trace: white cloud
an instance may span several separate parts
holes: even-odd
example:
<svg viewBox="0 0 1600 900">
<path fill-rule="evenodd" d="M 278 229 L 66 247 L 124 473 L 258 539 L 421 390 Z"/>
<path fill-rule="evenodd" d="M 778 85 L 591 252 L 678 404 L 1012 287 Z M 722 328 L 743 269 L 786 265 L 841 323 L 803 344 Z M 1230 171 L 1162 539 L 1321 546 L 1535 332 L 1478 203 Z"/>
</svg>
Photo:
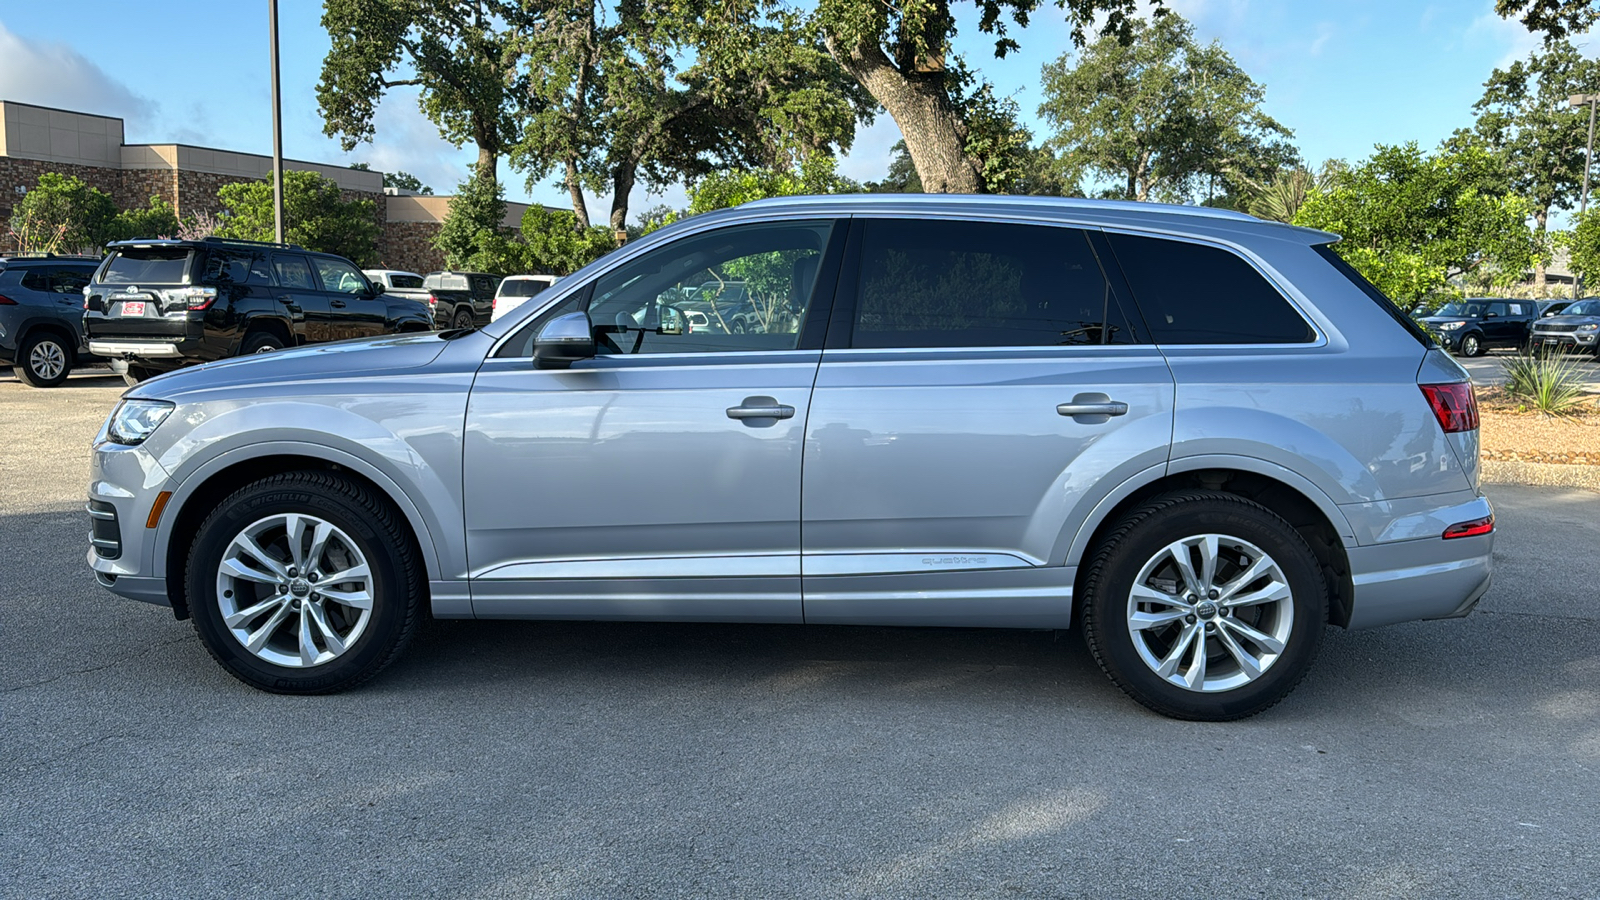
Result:
<svg viewBox="0 0 1600 900">
<path fill-rule="evenodd" d="M 103 71 L 100 67 L 65 43 L 24 39 L 0 24 L 0 99 L 136 120 L 152 118 L 158 107 L 155 102 L 135 93 Z"/>
<path fill-rule="evenodd" d="M 377 108 L 373 119 L 374 133 L 371 143 L 359 145 L 352 151 L 341 155 L 346 162 L 365 162 L 373 169 L 389 173 L 404 171 L 415 176 L 439 194 L 453 194 L 458 184 L 466 178 L 470 167 L 475 160 L 475 150 L 457 148 L 440 137 L 438 127 L 428 120 L 417 107 L 415 93 L 407 91 L 387 95 Z"/>
</svg>

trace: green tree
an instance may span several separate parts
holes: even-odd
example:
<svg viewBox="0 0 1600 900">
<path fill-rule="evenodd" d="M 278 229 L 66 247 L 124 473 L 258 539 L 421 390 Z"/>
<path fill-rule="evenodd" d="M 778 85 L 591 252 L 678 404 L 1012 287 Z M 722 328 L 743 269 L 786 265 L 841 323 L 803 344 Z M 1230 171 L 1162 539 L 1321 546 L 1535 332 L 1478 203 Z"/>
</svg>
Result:
<svg viewBox="0 0 1600 900">
<path fill-rule="evenodd" d="M 521 34 L 516 47 L 524 58 L 531 97 L 512 162 L 536 181 L 558 172 L 571 198 L 578 230 L 591 225 L 583 191 L 610 191 L 612 229 L 625 227 L 630 194 L 635 184 L 692 180 L 723 168 L 774 166 L 802 153 L 848 148 L 857 121 L 870 116 L 870 100 L 831 59 L 794 13 L 770 12 L 764 0 L 730 16 L 729 5 L 713 0 L 683 0 L 655 5 L 622 4 L 611 16 L 599 0 L 555 0 L 541 10 L 538 27 Z"/>
<path fill-rule="evenodd" d="M 1131 20 L 1127 41 L 1107 35 L 1076 54 L 1070 52 L 1044 67 L 1041 116 L 1057 130 L 1048 142 L 1068 172 L 1083 172 L 1115 182 L 1107 195 L 1120 199 L 1189 202 L 1211 178 L 1232 181 L 1266 177 L 1299 158 L 1287 140 L 1293 133 L 1260 110 L 1265 90 L 1250 78 L 1218 43 L 1199 44 L 1191 24 L 1171 12 L 1152 21 Z"/>
<path fill-rule="evenodd" d="M 1543 33 L 1549 41 L 1561 40 L 1570 34 L 1582 33 L 1600 19 L 1600 9 L 1594 0 L 1496 0 L 1496 11 L 1503 18 L 1517 17 L 1532 32 Z"/>
<path fill-rule="evenodd" d="M 1552 210 L 1571 207 L 1581 191 L 1587 134 L 1587 112 L 1569 107 L 1570 94 L 1600 91 L 1600 61 L 1587 58 L 1565 40 L 1557 40 L 1525 61 L 1516 61 L 1508 69 L 1495 69 L 1485 84 L 1485 92 L 1474 108 L 1479 114 L 1472 131 L 1457 133 L 1457 142 L 1480 141 L 1504 161 L 1503 171 L 1509 190 L 1533 201 L 1536 236 L 1545 247 L 1548 218 Z M 1545 258 L 1541 255 L 1534 268 L 1535 288 L 1542 293 L 1545 286 Z"/>
<path fill-rule="evenodd" d="M 10 229 L 23 250 L 38 252 L 89 252 L 97 254 L 112 235 L 111 227 L 117 213 L 114 202 L 108 194 L 88 185 L 76 176 L 47 172 L 40 176 L 37 184 L 13 208 Z"/>
<path fill-rule="evenodd" d="M 984 173 L 990 166 L 982 155 L 984 141 L 972 142 L 974 100 L 983 87 L 950 49 L 957 30 L 952 0 L 909 0 L 891 4 L 876 0 L 818 0 L 813 19 L 830 53 L 893 117 L 900 129 L 925 191 L 934 192 L 974 193 L 990 189 Z M 973 0 L 980 32 L 994 37 L 997 59 L 1020 47 L 1009 31 L 1009 25 L 1025 26 L 1045 0 Z M 1137 0 L 1054 0 L 1072 26 L 1074 42 L 1083 44 L 1085 30 L 1103 16 L 1102 33 L 1127 36 Z"/>
<path fill-rule="evenodd" d="M 524 262 L 509 245 L 512 241 L 504 224 L 506 209 L 502 187 L 497 181 L 482 179 L 475 172 L 462 182 L 449 202 L 447 214 L 433 243 L 445 256 L 447 266 L 452 269 L 505 275 L 524 270 Z"/>
<path fill-rule="evenodd" d="M 284 171 L 284 213 L 286 241 L 313 250 L 341 255 L 363 266 L 376 264 L 376 248 L 379 232 L 373 200 L 346 200 L 335 182 L 316 173 L 301 171 Z M 214 233 L 220 237 L 265 241 L 274 239 L 273 187 L 269 180 L 224 185 L 218 192 L 218 198 L 225 211 Z"/>
<path fill-rule="evenodd" d="M 1330 187 L 1311 190 L 1293 219 L 1294 224 L 1335 232 L 1343 237 L 1334 250 L 1405 309 L 1446 288 L 1450 278 L 1462 276 L 1504 285 L 1519 281 L 1536 256 L 1537 244 L 1528 220 L 1532 205 L 1522 197 L 1496 192 L 1498 159 L 1476 146 L 1429 155 L 1412 143 L 1398 146 L 1379 146 L 1371 158 L 1334 176 Z"/>
<path fill-rule="evenodd" d="M 518 58 L 512 47 L 512 36 L 531 24 L 523 9 L 530 4 L 511 0 L 325 0 L 322 22 L 332 42 L 323 63 L 317 96 L 327 135 L 338 137 L 347 151 L 373 137 L 376 107 L 386 90 L 406 85 L 420 88 L 419 106 L 445 139 L 459 147 L 471 142 L 479 152 L 475 172 L 482 180 L 495 181 L 498 158 L 517 137 L 515 112 L 528 87 L 518 75 Z"/>
<path fill-rule="evenodd" d="M 125 240 L 137 238 L 153 238 L 176 237 L 183 227 L 172 206 L 159 197 L 152 196 L 147 207 L 119 211 L 108 226 L 107 240 Z"/>
<path fill-rule="evenodd" d="M 434 193 L 432 188 L 423 184 L 419 178 L 403 171 L 391 173 L 382 173 L 384 187 L 401 189 L 422 195 L 430 195 Z M 351 163 L 349 168 L 365 171 L 371 171 L 371 166 L 363 162 Z"/>
<path fill-rule="evenodd" d="M 870 193 L 922 193 L 922 185 L 903 139 L 896 142 L 891 149 L 891 157 L 888 171 L 884 179 L 878 182 L 868 182 L 863 185 L 863 190 Z"/>
<path fill-rule="evenodd" d="M 520 229 L 522 241 L 526 248 L 526 271 L 539 270 L 556 275 L 568 275 L 617 247 L 615 234 L 607 226 L 594 226 L 580 230 L 576 227 L 576 215 L 570 211 L 550 209 L 534 204 L 524 214 Z"/>
<path fill-rule="evenodd" d="M 1574 227 L 1562 240 L 1569 250 L 1569 267 L 1588 285 L 1600 283 L 1600 210 L 1592 209 L 1575 218 Z"/>
</svg>

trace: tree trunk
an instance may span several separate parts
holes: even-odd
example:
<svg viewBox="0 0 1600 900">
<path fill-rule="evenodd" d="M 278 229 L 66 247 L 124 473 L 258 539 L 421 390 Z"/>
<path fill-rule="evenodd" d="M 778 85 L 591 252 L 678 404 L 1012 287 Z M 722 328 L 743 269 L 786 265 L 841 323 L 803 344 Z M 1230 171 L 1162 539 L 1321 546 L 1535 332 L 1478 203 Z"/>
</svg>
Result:
<svg viewBox="0 0 1600 900">
<path fill-rule="evenodd" d="M 630 160 L 620 164 L 613 170 L 613 193 L 610 225 L 614 232 L 625 231 L 627 214 L 629 210 L 629 196 L 636 180 L 637 164 Z"/>
<path fill-rule="evenodd" d="M 565 180 L 571 200 L 576 221 L 576 229 L 581 232 L 587 231 L 591 226 L 585 199 L 583 195 L 576 157 L 569 156 L 566 161 L 565 168 Z"/>
<path fill-rule="evenodd" d="M 1535 259 L 1534 266 L 1534 277 L 1533 281 L 1534 295 L 1541 298 L 1546 295 L 1547 281 L 1547 272 L 1545 260 L 1542 255 Z M 1547 226 L 1548 211 L 1545 207 L 1536 210 L 1534 215 L 1535 219 L 1538 244 L 1540 248 L 1544 248 Z"/>
<path fill-rule="evenodd" d="M 889 113 L 899 127 L 925 193 L 981 193 L 984 189 L 979 165 L 965 153 L 966 124 L 950 100 L 945 85 L 947 74 L 942 72 L 907 76 L 874 44 L 864 44 L 849 50 L 842 49 L 831 37 L 826 41 L 830 53 Z"/>
<path fill-rule="evenodd" d="M 479 143 L 478 152 L 478 159 L 475 169 L 475 173 L 479 179 L 494 185 L 497 181 L 497 153 Z"/>
</svg>

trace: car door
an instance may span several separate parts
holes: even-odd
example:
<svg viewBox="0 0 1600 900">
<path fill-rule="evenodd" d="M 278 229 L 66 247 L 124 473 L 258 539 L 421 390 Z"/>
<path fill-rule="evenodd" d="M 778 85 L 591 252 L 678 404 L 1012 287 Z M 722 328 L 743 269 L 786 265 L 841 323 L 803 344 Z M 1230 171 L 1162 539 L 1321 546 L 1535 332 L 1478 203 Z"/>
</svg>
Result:
<svg viewBox="0 0 1600 900">
<path fill-rule="evenodd" d="M 1486 302 L 1482 327 L 1486 346 L 1503 346 L 1514 341 L 1515 324 L 1508 321 L 1509 308 L 1507 303 L 1503 301 Z"/>
<path fill-rule="evenodd" d="M 300 254 L 276 252 L 272 254 L 273 271 L 277 284 L 276 297 L 290 323 L 291 331 L 303 342 L 327 342 L 330 313 L 327 296 L 321 291 L 307 257 Z"/>
<path fill-rule="evenodd" d="M 78 336 L 79 346 L 73 349 L 84 350 L 82 321 L 84 305 L 83 289 L 89 282 L 94 269 L 93 265 L 63 266 L 48 268 L 48 291 L 53 301 L 51 311 Z"/>
<path fill-rule="evenodd" d="M 315 256 L 311 259 L 322 285 L 327 304 L 325 325 L 328 340 L 340 340 L 381 335 L 386 332 L 387 316 L 387 304 L 371 291 L 370 284 L 359 270 L 342 260 L 330 257 Z"/>
<path fill-rule="evenodd" d="M 831 297 L 832 278 L 817 271 L 842 251 L 843 229 L 820 220 L 743 225 L 690 235 L 641 255 L 576 289 L 506 342 L 478 373 L 468 405 L 464 454 L 464 503 L 473 608 L 478 616 L 800 622 L 800 478 L 804 429 Z M 771 328 L 761 333 L 713 334 L 691 331 L 677 302 L 691 298 L 706 279 L 737 275 L 758 280 Z M 536 369 L 530 361 L 531 341 L 545 319 L 577 308 L 588 311 L 600 352 L 565 369 Z"/>
<path fill-rule="evenodd" d="M 1064 627 L 1070 622 L 1073 570 L 1062 565 L 1077 526 L 1108 493 L 1142 471 L 1164 467 L 1170 442 L 1175 386 L 1164 360 L 1120 301 L 1088 232 L 1077 228 L 986 221 L 857 219 L 813 396 L 804 458 L 802 515 L 804 612 L 807 623 L 922 624 Z"/>
</svg>

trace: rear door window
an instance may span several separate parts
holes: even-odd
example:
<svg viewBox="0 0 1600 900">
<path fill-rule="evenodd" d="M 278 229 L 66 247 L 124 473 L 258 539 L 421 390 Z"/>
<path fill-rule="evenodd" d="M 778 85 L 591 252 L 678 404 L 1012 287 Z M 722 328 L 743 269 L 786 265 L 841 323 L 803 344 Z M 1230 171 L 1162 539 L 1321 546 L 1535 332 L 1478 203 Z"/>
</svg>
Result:
<svg viewBox="0 0 1600 900">
<path fill-rule="evenodd" d="M 863 223 L 852 347 L 863 348 L 914 348 L 1093 345 L 1132 342 L 1137 338 L 1125 318 L 1086 233 L 1077 228 L 959 221 L 869 220 Z"/>
<path fill-rule="evenodd" d="M 273 265 L 278 284 L 286 288 L 302 290 L 318 290 L 309 265 L 304 257 L 280 254 L 273 254 Z"/>
<path fill-rule="evenodd" d="M 165 247 L 143 248 L 135 247 L 119 249 L 110 259 L 100 277 L 101 283 L 137 285 L 142 284 L 186 284 L 189 261 L 192 251 L 184 247 Z"/>
<path fill-rule="evenodd" d="M 1290 303 L 1250 262 L 1224 248 L 1178 240 L 1107 232 L 1107 237 L 1156 344 L 1283 344 L 1314 342 L 1316 333 Z"/>
</svg>

